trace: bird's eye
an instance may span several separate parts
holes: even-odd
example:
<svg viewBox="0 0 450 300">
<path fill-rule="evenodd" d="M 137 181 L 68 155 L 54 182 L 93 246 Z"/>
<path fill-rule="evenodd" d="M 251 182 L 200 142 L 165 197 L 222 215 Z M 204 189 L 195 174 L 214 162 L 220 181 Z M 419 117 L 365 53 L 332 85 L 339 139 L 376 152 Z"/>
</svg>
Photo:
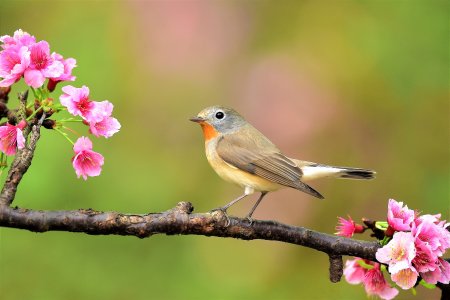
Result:
<svg viewBox="0 0 450 300">
<path fill-rule="evenodd" d="M 225 116 L 225 115 L 222 111 L 218 111 L 217 113 L 216 111 L 215 117 L 220 120 L 224 118 Z"/>
</svg>

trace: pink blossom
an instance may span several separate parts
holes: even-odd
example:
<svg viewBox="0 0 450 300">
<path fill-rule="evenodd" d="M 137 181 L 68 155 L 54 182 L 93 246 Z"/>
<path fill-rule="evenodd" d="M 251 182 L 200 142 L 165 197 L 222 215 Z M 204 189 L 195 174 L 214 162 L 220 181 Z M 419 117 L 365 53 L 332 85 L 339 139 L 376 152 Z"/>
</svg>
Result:
<svg viewBox="0 0 450 300">
<path fill-rule="evenodd" d="M 398 293 L 397 289 L 390 286 L 385 279 L 382 272 L 381 273 L 380 265 L 376 264 L 373 268 L 367 271 L 363 282 L 365 287 L 365 289 L 368 295 L 376 295 L 383 299 L 389 300 L 394 298 Z"/>
<path fill-rule="evenodd" d="M 42 86 L 45 80 L 49 78 L 50 91 L 53 90 L 57 82 L 62 81 L 72 81 L 76 78 L 71 75 L 72 70 L 76 65 L 75 59 L 71 58 L 64 60 L 60 54 L 54 53 L 50 55 L 49 44 L 45 41 L 36 42 L 35 37 L 21 30 L 17 30 L 12 37 L 7 35 L 0 37 L 0 41 L 3 43 L 2 47 L 4 50 L 0 52 L 0 77 L 5 78 L 0 82 L 0 86 L 8 86 L 19 80 L 23 74 L 27 84 L 35 88 Z"/>
<path fill-rule="evenodd" d="M 334 234 L 341 236 L 348 237 L 352 237 L 355 232 L 360 233 L 364 232 L 364 227 L 361 225 L 357 224 L 352 220 L 350 216 L 348 216 L 348 220 L 344 218 L 340 217 L 338 217 L 338 224 L 336 227 L 337 232 Z"/>
<path fill-rule="evenodd" d="M 414 266 L 418 272 L 426 272 L 435 270 L 438 257 L 431 249 L 428 244 L 424 242 L 419 239 L 415 239 L 416 255 L 412 262 Z"/>
<path fill-rule="evenodd" d="M 60 97 L 61 104 L 67 108 L 69 113 L 75 116 L 85 116 L 90 114 L 94 107 L 94 103 L 89 98 L 89 87 L 83 86 L 80 88 L 76 88 L 70 85 L 69 85 L 62 88 L 63 93 Z"/>
<path fill-rule="evenodd" d="M 363 283 L 365 287 L 366 292 L 370 295 L 377 295 L 383 299 L 392 299 L 398 294 L 398 290 L 390 286 L 386 281 L 381 271 L 379 262 L 377 263 L 361 259 L 362 258 L 356 258 L 353 260 L 348 260 L 345 267 L 344 271 L 344 275 L 347 282 L 351 284 L 356 284 Z M 370 269 L 364 268 L 359 264 L 362 262 L 372 267 Z"/>
<path fill-rule="evenodd" d="M 0 52 L 0 77 L 4 79 L 0 81 L 0 87 L 6 87 L 10 86 L 16 82 L 21 78 L 25 71 L 28 67 L 30 63 L 30 53 L 27 47 L 24 46 L 19 48 L 15 47 L 10 47 Z"/>
<path fill-rule="evenodd" d="M 112 117 L 105 117 L 99 122 L 93 122 L 89 123 L 90 128 L 89 130 L 93 135 L 97 137 L 102 136 L 106 138 L 110 137 L 117 132 L 118 132 L 121 127 L 121 126 L 117 119 Z"/>
<path fill-rule="evenodd" d="M 108 101 L 97 102 L 89 99 L 89 88 L 85 86 L 78 88 L 69 85 L 62 88 L 64 94 L 60 96 L 60 101 L 63 106 L 67 107 L 69 113 L 75 116 L 80 116 L 89 123 L 93 122 L 94 123 L 102 121 L 102 119 L 111 115 L 113 109 L 113 105 Z"/>
<path fill-rule="evenodd" d="M 399 231 L 406 231 L 411 230 L 411 226 L 414 219 L 415 215 L 414 211 L 409 209 L 406 205 L 403 208 L 403 202 L 398 202 L 393 199 L 389 199 L 388 208 L 388 218 L 387 216 L 389 226 L 393 228 L 394 230 Z"/>
<path fill-rule="evenodd" d="M 399 286 L 403 289 L 408 289 L 413 288 L 417 281 L 418 273 L 414 267 L 410 267 L 410 268 L 403 269 L 395 273 L 391 274 L 391 279 Z"/>
<path fill-rule="evenodd" d="M 73 166 L 75 170 L 78 177 L 83 176 L 84 180 L 87 180 L 88 175 L 92 177 L 100 175 L 101 171 L 101 167 L 104 163 L 104 159 L 102 155 L 96 152 L 92 151 L 92 142 L 86 137 L 80 137 L 76 142 L 73 147 L 75 155 L 72 159 Z"/>
<path fill-rule="evenodd" d="M 346 265 L 343 271 L 343 275 L 344 275 L 347 282 L 351 284 L 358 284 L 363 282 L 365 277 L 365 275 L 368 270 L 369 269 L 363 268 L 360 264 L 360 262 L 363 262 L 369 265 L 373 265 L 376 264 L 376 263 L 359 258 L 355 258 L 355 259 L 346 261 Z"/>
<path fill-rule="evenodd" d="M 77 66 L 76 65 L 76 61 L 74 58 L 70 58 L 64 59 L 62 55 L 59 54 L 54 52 L 51 56 L 55 61 L 58 61 L 62 63 L 64 67 L 64 71 L 63 72 L 60 76 L 56 77 L 51 77 L 52 80 L 57 81 L 73 81 L 77 78 L 76 77 L 72 75 L 72 69 Z"/>
<path fill-rule="evenodd" d="M 23 119 L 18 125 L 12 125 L 8 123 L 4 126 L 0 126 L 0 151 L 4 152 L 7 155 L 13 155 L 16 153 L 16 149 L 23 149 L 25 145 L 25 139 L 22 132 L 26 125 L 26 123 Z"/>
<path fill-rule="evenodd" d="M 94 107 L 92 111 L 92 115 L 90 119 L 84 118 L 88 122 L 98 122 L 102 121 L 105 117 L 110 117 L 112 113 L 113 109 L 113 104 L 106 100 L 104 101 L 93 101 L 94 103 Z"/>
<path fill-rule="evenodd" d="M 3 44 L 1 48 L 6 49 L 13 47 L 20 48 L 23 46 L 27 46 L 27 47 L 35 43 L 35 37 L 19 29 L 14 32 L 14 36 L 13 37 L 6 35 L 0 37 L 0 42 L 4 43 Z"/>
<path fill-rule="evenodd" d="M 64 73 L 64 67 L 63 63 L 54 59 L 50 54 L 49 44 L 45 41 L 40 41 L 40 42 L 33 44 L 29 47 L 30 53 L 30 65 L 24 73 L 24 78 L 26 83 L 30 86 L 37 88 L 43 85 L 47 77 L 48 78 L 56 78 L 60 76 Z"/>
<path fill-rule="evenodd" d="M 411 231 L 415 238 L 418 239 L 424 243 L 438 256 L 442 256 L 449 247 L 450 249 L 450 233 L 447 229 L 448 225 L 444 221 L 440 221 L 438 217 L 433 215 L 423 215 L 418 218 L 417 222 L 414 223 Z"/>
<path fill-rule="evenodd" d="M 409 232 L 395 232 L 392 239 L 388 244 L 381 248 L 377 250 L 376 257 L 379 262 L 389 264 L 389 273 L 394 274 L 403 269 L 412 268 L 412 261 L 416 254 L 413 235 Z"/>
<path fill-rule="evenodd" d="M 437 214 L 433 215 L 429 214 L 424 214 L 426 215 L 418 216 L 414 219 L 414 224 L 416 228 L 425 221 L 431 223 L 436 223 L 436 224 L 440 222 L 441 214 Z M 412 227 L 413 229 L 413 226 Z"/>
<path fill-rule="evenodd" d="M 436 262 L 436 267 L 433 271 L 425 272 L 420 274 L 424 280 L 428 283 L 433 284 L 437 284 L 435 283 L 440 282 L 444 284 L 449 284 L 450 282 L 450 263 L 445 260 L 441 258 L 439 258 Z"/>
<path fill-rule="evenodd" d="M 55 88 L 57 83 L 63 81 L 73 81 L 77 78 L 71 74 L 74 67 L 76 67 L 76 61 L 74 58 L 70 58 L 64 59 L 62 55 L 59 54 L 54 52 L 51 56 L 55 61 L 58 61 L 62 63 L 64 67 L 64 71 L 63 72 L 60 76 L 56 77 L 51 77 L 48 84 L 47 88 L 52 92 Z"/>
</svg>

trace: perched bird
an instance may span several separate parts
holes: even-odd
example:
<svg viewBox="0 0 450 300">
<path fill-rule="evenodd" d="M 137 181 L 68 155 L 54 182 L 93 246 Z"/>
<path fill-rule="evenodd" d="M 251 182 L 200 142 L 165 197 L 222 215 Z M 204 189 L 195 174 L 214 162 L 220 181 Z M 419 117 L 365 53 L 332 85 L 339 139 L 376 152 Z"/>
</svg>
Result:
<svg viewBox="0 0 450 300">
<path fill-rule="evenodd" d="M 225 180 L 235 183 L 244 188 L 244 194 L 224 206 L 217 209 L 222 211 L 226 214 L 228 208 L 247 196 L 257 191 L 262 194 L 246 217 L 252 222 L 251 218 L 255 210 L 267 193 L 286 187 L 297 189 L 320 199 L 324 198 L 320 193 L 304 182 L 313 179 L 329 177 L 352 179 L 374 179 L 375 171 L 366 169 L 331 166 L 290 158 L 286 156 L 266 137 L 243 118 L 239 113 L 232 109 L 220 106 L 211 106 L 200 111 L 197 116 L 189 120 L 200 124 L 204 135 L 206 155 L 209 163 L 219 176 Z"/>
</svg>

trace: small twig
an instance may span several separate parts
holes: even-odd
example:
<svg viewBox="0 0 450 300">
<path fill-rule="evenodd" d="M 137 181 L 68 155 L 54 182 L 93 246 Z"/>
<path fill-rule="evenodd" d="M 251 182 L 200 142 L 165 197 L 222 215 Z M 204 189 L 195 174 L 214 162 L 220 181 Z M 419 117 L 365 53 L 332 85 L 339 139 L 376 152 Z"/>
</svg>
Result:
<svg viewBox="0 0 450 300">
<path fill-rule="evenodd" d="M 379 240 L 383 240 L 383 239 L 385 236 L 385 232 L 377 228 L 376 229 L 375 223 L 376 225 L 376 221 L 371 220 L 366 218 L 363 218 L 363 222 L 368 229 L 369 229 L 373 232 L 370 236 L 375 237 Z"/>
<path fill-rule="evenodd" d="M 450 299 L 450 284 L 443 284 L 438 282 L 436 286 L 441 289 L 442 292 L 440 300 L 446 300 Z"/>
<path fill-rule="evenodd" d="M 2 190 L 0 194 L 0 206 L 9 206 L 13 201 L 19 184 L 23 176 L 26 172 L 31 164 L 36 146 L 37 142 L 40 137 L 40 128 L 45 117 L 45 112 L 36 124 L 32 126 L 31 132 L 28 143 L 26 145 L 23 149 L 18 150 L 9 170 L 7 177 Z M 27 137 L 29 133 L 29 126 L 24 128 L 24 136 Z M 22 94 L 26 101 L 27 93 Z"/>
<path fill-rule="evenodd" d="M 329 259 L 330 265 L 329 269 L 330 277 L 330 281 L 334 283 L 336 283 L 340 281 L 343 274 L 343 260 L 341 255 L 329 255 Z"/>
</svg>

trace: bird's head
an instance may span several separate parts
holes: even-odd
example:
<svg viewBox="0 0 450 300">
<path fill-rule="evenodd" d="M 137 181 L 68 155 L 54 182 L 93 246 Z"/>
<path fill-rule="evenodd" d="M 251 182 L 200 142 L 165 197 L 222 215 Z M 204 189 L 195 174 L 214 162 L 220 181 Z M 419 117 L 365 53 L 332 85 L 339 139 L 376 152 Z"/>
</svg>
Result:
<svg viewBox="0 0 450 300">
<path fill-rule="evenodd" d="M 205 140 L 208 140 L 217 136 L 221 134 L 226 134 L 234 132 L 246 124 L 245 120 L 239 113 L 232 109 L 220 106 L 213 106 L 205 108 L 201 111 L 194 117 L 189 120 L 200 124 L 203 130 Z"/>
</svg>

